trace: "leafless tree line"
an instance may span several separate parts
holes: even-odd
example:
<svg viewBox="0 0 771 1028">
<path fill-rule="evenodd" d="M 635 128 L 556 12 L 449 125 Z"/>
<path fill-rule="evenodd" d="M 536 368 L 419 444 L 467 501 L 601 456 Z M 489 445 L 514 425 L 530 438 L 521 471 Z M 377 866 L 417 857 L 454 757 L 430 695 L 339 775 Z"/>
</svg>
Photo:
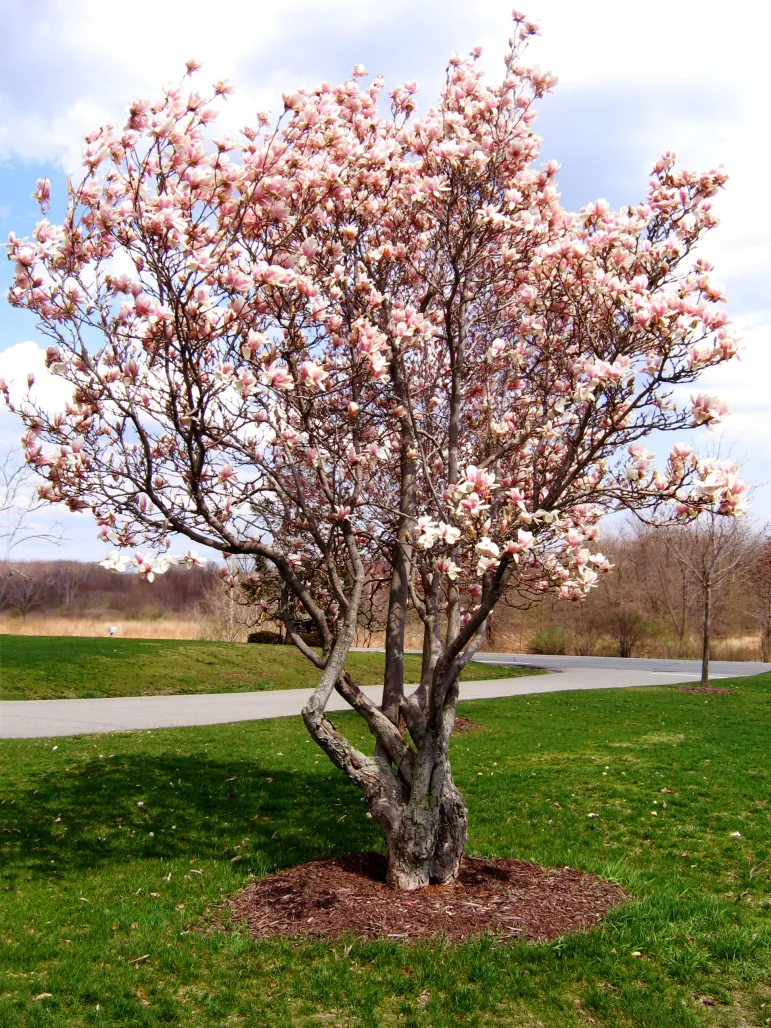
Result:
<svg viewBox="0 0 771 1028">
<path fill-rule="evenodd" d="M 527 612 L 504 611 L 494 620 L 488 649 L 517 648 L 513 635 L 523 648 L 543 652 L 684 657 L 701 657 L 706 672 L 709 657 L 717 642 L 725 656 L 727 639 L 746 639 L 749 643 L 735 649 L 737 659 L 756 657 L 768 662 L 771 655 L 771 528 L 760 531 L 748 523 L 704 515 L 691 524 L 677 527 L 629 526 L 604 540 L 603 548 L 614 564 L 613 571 L 587 599 L 575 605 L 550 599 Z"/>
<path fill-rule="evenodd" d="M 210 616 L 207 605 L 212 597 L 219 597 L 222 591 L 218 574 L 213 566 L 195 570 L 173 569 L 150 585 L 136 576 L 115 576 L 97 564 L 65 560 L 49 561 L 0 560 L 0 611 L 25 619 L 32 615 L 88 616 L 108 613 L 126 618 L 150 616 L 173 613 L 194 616 L 199 606 L 203 617 L 216 616 L 216 610 Z"/>
<path fill-rule="evenodd" d="M 603 544 L 615 567 L 586 600 L 575 603 L 549 598 L 528 610 L 501 608 L 491 621 L 485 648 L 504 651 L 523 649 L 557 653 L 708 657 L 717 642 L 720 655 L 771 660 L 771 526 L 762 532 L 741 521 L 706 517 L 681 528 L 629 527 L 607 538 Z M 250 631 L 260 628 L 280 630 L 280 624 L 266 623 L 262 611 L 247 595 L 227 588 L 214 564 L 191 572 L 174 568 L 151 585 L 133 576 L 115 576 L 97 565 L 72 561 L 30 561 L 0 560 L 0 610 L 25 618 L 34 614 L 78 615 L 100 613 L 128 617 L 177 613 L 197 620 L 202 637 L 233 642 L 245 639 Z M 361 627 L 361 645 L 376 644 L 384 615 L 382 603 L 374 596 Z M 725 639 L 751 640 L 726 654 Z"/>
</svg>

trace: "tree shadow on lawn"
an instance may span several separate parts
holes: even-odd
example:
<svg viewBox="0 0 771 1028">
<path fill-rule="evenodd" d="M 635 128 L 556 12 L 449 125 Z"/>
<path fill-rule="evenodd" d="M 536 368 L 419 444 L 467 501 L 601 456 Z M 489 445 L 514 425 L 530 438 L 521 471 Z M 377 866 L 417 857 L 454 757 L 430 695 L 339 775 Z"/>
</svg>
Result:
<svg viewBox="0 0 771 1028">
<path fill-rule="evenodd" d="M 247 869 L 256 859 L 263 873 L 319 857 L 383 847 L 376 827 L 368 818 L 358 793 L 324 761 L 316 771 L 279 770 L 256 761 L 223 761 L 204 757 L 120 755 L 114 760 L 90 760 L 55 780 L 26 778 L 25 787 L 17 789 L 13 818 L 5 820 L 1 877 L 9 881 L 23 874 L 61 875 L 136 861 L 190 858 L 231 862 L 237 856 Z"/>
</svg>

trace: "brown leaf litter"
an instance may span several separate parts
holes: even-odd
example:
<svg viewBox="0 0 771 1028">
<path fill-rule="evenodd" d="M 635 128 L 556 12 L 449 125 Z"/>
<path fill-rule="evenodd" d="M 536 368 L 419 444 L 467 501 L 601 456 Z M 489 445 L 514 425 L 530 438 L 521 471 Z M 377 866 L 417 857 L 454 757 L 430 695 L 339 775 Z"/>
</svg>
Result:
<svg viewBox="0 0 771 1028">
<path fill-rule="evenodd" d="M 716 694 L 729 695 L 733 695 L 733 690 L 708 686 L 699 685 L 697 686 L 681 686 L 678 691 L 682 693 L 701 694 L 708 694 L 712 695 Z"/>
</svg>

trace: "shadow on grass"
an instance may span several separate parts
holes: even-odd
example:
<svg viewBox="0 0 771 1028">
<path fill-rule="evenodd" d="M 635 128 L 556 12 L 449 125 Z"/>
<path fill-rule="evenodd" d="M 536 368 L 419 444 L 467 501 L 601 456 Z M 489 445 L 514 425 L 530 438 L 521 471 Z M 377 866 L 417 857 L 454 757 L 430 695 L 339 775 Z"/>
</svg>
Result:
<svg viewBox="0 0 771 1028">
<path fill-rule="evenodd" d="M 228 861 L 258 859 L 262 870 L 270 870 L 333 854 L 379 848 L 383 845 L 376 827 L 367 818 L 359 794 L 323 760 L 317 770 L 279 770 L 256 761 L 227 761 L 199 757 L 119 755 L 117 759 L 92 759 L 55 780 L 37 778 L 18 790 L 12 819 L 6 815 L 2 838 L 5 850 L 0 876 L 9 882 L 23 874 L 59 875 L 140 860 L 192 858 Z"/>
</svg>

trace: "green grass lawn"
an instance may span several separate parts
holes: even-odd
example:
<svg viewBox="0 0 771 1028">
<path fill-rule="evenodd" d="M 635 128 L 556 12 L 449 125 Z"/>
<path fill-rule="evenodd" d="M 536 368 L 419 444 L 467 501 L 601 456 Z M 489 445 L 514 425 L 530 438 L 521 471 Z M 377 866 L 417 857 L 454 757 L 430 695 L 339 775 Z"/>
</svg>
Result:
<svg viewBox="0 0 771 1028">
<path fill-rule="evenodd" d="M 453 737 L 453 766 L 471 808 L 470 854 L 517 857 L 591 870 L 625 883 L 637 900 L 618 909 L 599 927 L 549 945 L 499 945 L 488 939 L 465 946 L 251 941 L 242 927 L 200 933 L 193 930 L 250 878 L 326 855 L 380 847 L 379 836 L 359 797 L 309 741 L 299 719 L 188 729 L 0 743 L 0 1027 L 21 1026 L 335 1026 L 449 1028 L 462 1025 L 516 1028 L 759 1026 L 771 1019 L 771 772 L 769 768 L 771 674 L 719 684 L 734 690 L 733 696 L 688 695 L 671 688 L 555 694 L 466 703 L 461 711 L 486 729 Z M 334 718 L 365 746 L 364 732 L 352 713 Z"/>
<path fill-rule="evenodd" d="M 0 1027 L 23 1026 L 331 1026 L 450 1028 L 460 1025 L 517 1028 L 675 1028 L 761 1026 L 771 1018 L 771 824 L 769 750 L 771 675 L 718 683 L 734 690 L 732 695 L 691 695 L 669 688 L 552 694 L 464 704 L 462 711 L 486 730 L 456 735 L 453 742 L 454 772 L 470 806 L 469 853 L 585 868 L 623 882 L 637 900 L 615 910 L 600 928 L 548 944 L 403 945 L 396 943 L 252 941 L 237 924 L 228 932 L 195 932 L 215 908 L 253 876 L 328 855 L 380 847 L 380 838 L 359 797 L 308 739 L 299 719 L 188 729 L 2 743 L 0 756 Z M 364 735 L 353 714 L 335 718 L 361 742 Z"/>
<path fill-rule="evenodd" d="M 234 692 L 314 687 L 319 674 L 293 646 L 284 646 L 182 641 L 0 635 L 0 699 L 8 700 Z M 381 653 L 351 653 L 347 666 L 358 683 L 365 685 L 380 683 L 385 660 Z M 508 668 L 478 663 L 464 670 L 465 680 L 479 680 L 541 673 L 530 669 Z M 406 655 L 407 680 L 419 681 L 420 656 Z"/>
</svg>

